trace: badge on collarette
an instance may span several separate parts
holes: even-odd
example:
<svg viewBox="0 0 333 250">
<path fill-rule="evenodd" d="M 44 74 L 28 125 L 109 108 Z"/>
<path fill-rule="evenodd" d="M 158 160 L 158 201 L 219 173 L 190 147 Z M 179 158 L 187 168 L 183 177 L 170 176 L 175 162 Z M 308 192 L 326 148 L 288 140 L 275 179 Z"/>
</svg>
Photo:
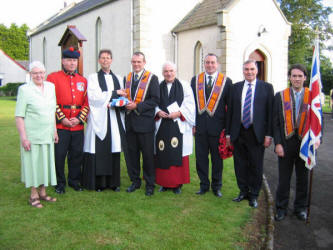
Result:
<svg viewBox="0 0 333 250">
<path fill-rule="evenodd" d="M 84 90 L 84 82 L 77 82 L 77 90 L 81 91 L 82 93 Z"/>
<path fill-rule="evenodd" d="M 171 140 L 171 145 L 173 148 L 177 148 L 179 143 L 178 138 L 177 137 L 173 137 Z"/>
<path fill-rule="evenodd" d="M 159 150 L 162 151 L 164 150 L 165 146 L 165 145 L 163 140 L 160 140 L 158 144 Z"/>
</svg>

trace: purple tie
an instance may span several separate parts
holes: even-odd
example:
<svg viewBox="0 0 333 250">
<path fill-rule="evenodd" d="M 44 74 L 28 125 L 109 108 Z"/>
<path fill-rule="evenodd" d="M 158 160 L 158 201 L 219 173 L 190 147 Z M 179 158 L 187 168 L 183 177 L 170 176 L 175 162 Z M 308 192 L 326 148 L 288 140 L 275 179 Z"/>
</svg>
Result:
<svg viewBox="0 0 333 250">
<path fill-rule="evenodd" d="M 246 93 L 245 99 L 243 107 L 243 124 L 244 128 L 248 129 L 250 127 L 251 123 L 251 106 L 252 92 L 251 83 L 248 84 L 248 89 Z"/>
</svg>

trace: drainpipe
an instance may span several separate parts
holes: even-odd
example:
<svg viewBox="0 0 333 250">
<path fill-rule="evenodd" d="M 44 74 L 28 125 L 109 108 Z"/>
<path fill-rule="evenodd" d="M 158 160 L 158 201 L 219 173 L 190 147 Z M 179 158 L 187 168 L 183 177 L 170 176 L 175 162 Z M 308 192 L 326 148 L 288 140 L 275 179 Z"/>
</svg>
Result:
<svg viewBox="0 0 333 250">
<path fill-rule="evenodd" d="M 172 35 L 174 39 L 174 62 L 177 66 L 177 75 L 178 73 L 178 67 L 179 69 L 178 64 L 178 37 L 176 33 L 174 32 L 172 32 Z"/>
</svg>

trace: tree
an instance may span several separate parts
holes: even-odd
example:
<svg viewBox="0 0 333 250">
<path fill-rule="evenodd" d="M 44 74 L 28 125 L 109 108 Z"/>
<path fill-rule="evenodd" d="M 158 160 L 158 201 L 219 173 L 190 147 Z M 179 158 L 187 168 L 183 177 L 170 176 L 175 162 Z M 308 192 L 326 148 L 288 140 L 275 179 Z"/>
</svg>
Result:
<svg viewBox="0 0 333 250">
<path fill-rule="evenodd" d="M 28 60 L 29 54 L 29 41 L 27 36 L 27 32 L 30 28 L 25 24 L 24 24 L 20 27 L 13 23 L 8 29 L 4 24 L 0 24 L 0 48 L 4 51 L 10 56 L 14 59 L 19 60 Z"/>
<path fill-rule="evenodd" d="M 312 61 L 313 47 L 316 34 L 316 29 L 318 29 L 321 49 L 328 49 L 332 50 L 333 48 L 327 47 L 324 42 L 332 38 L 333 38 L 333 28 L 329 20 L 329 15 L 333 13 L 332 8 L 330 7 L 324 7 L 321 0 L 279 0 L 280 7 L 286 17 L 292 24 L 291 35 L 289 39 L 289 64 L 301 63 L 307 66 L 310 71 Z M 326 93 L 328 89 L 333 87 L 331 74 L 332 74 L 332 65 L 328 59 L 325 56 L 321 55 L 321 70 L 323 86 Z M 331 86 L 324 86 L 329 85 Z"/>
</svg>

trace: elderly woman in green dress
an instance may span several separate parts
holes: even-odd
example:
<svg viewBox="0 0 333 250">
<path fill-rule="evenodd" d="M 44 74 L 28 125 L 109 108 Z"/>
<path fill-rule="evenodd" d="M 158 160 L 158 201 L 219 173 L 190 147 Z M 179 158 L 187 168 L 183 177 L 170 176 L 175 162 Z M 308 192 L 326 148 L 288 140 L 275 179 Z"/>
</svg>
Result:
<svg viewBox="0 0 333 250">
<path fill-rule="evenodd" d="M 51 185 L 56 185 L 56 178 L 54 158 L 54 143 L 58 143 L 58 137 L 55 125 L 55 119 L 56 103 L 55 88 L 52 83 L 45 81 L 45 68 L 43 64 L 37 61 L 31 63 L 29 67 L 31 81 L 19 87 L 15 114 L 16 120 L 16 125 L 20 136 L 21 148 L 21 178 L 27 188 L 31 187 L 31 192 L 29 202 L 30 205 L 37 208 L 42 208 L 41 200 L 48 202 L 55 202 L 57 198 L 52 198 L 46 194 L 46 186 Z"/>
</svg>

